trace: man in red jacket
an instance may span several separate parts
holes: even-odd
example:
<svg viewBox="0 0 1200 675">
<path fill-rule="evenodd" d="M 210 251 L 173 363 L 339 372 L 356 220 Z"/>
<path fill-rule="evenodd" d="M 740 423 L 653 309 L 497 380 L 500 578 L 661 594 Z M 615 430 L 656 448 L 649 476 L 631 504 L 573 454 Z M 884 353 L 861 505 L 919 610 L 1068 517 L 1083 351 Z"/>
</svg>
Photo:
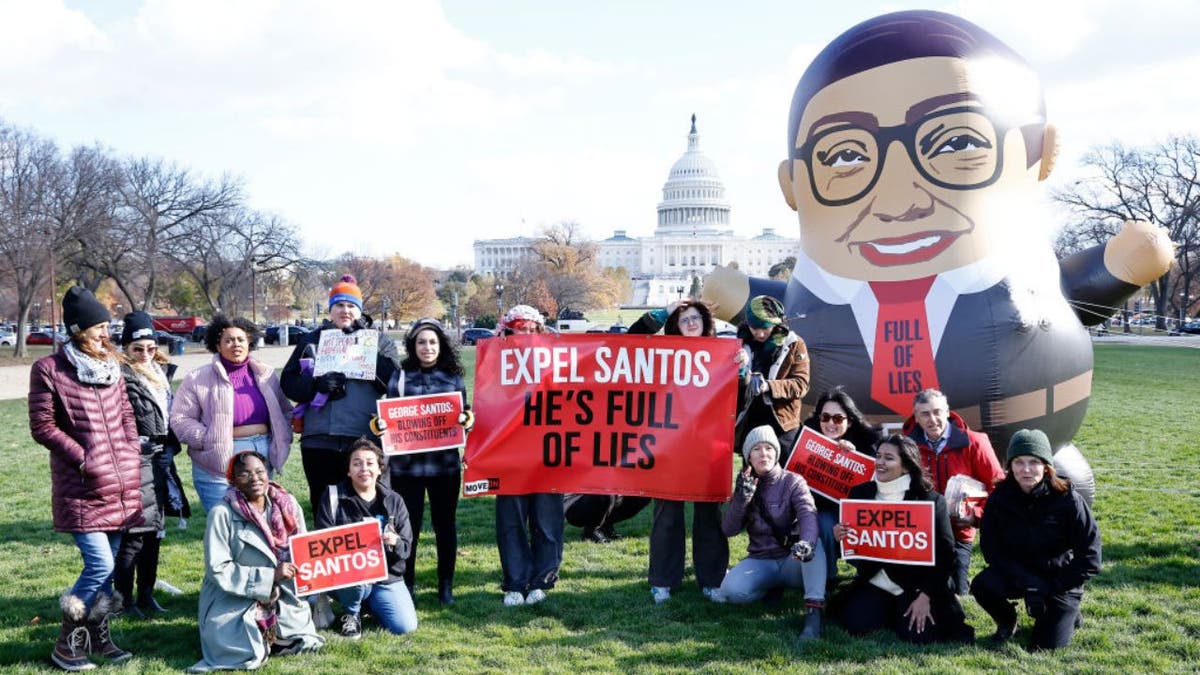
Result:
<svg viewBox="0 0 1200 675">
<path fill-rule="evenodd" d="M 904 423 L 903 432 L 916 442 L 920 449 L 924 465 L 936 491 L 945 494 L 948 479 L 957 474 L 963 474 L 982 483 L 989 493 L 1004 475 L 987 434 L 970 430 L 964 420 L 957 414 L 950 412 L 945 394 L 935 389 L 926 389 L 914 396 L 913 415 Z M 979 503 L 965 513 L 956 509 L 951 515 L 955 541 L 955 567 L 950 584 L 957 595 L 966 595 L 969 591 L 969 565 L 977 526 L 982 516 L 983 503 Z"/>
</svg>

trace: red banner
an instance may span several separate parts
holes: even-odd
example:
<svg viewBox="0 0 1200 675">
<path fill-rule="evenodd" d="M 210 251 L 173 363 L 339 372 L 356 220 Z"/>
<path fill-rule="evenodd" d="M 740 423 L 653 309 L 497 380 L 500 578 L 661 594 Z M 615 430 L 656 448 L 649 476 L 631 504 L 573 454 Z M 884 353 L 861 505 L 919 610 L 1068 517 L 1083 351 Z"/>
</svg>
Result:
<svg viewBox="0 0 1200 675">
<path fill-rule="evenodd" d="M 860 559 L 891 563 L 931 566 L 935 564 L 934 503 L 926 501 L 887 501 L 842 499 L 841 504 L 840 522 L 846 525 L 847 533 L 840 543 L 844 559 Z"/>
<path fill-rule="evenodd" d="M 297 595 L 304 596 L 344 587 L 368 584 L 384 580 L 389 576 L 383 546 L 379 521 L 372 519 L 357 523 L 329 528 L 294 536 L 289 541 L 292 562 L 297 566 L 297 573 L 294 579 Z"/>
<path fill-rule="evenodd" d="M 382 399 L 377 402 L 378 417 L 387 427 L 380 439 L 382 448 L 387 455 L 406 454 L 459 447 L 463 445 L 465 434 L 458 420 L 463 410 L 462 394 L 458 391 L 430 395 Z"/>
<path fill-rule="evenodd" d="M 835 501 L 845 498 L 851 487 L 871 479 L 874 468 L 874 458 L 856 451 L 843 449 L 837 442 L 807 427 L 803 426 L 786 469 L 804 476 L 811 490 Z"/>
<path fill-rule="evenodd" d="M 667 336 L 585 334 L 581 335 L 519 335 L 484 341 L 478 346 L 474 392 L 475 429 L 468 437 L 465 459 L 464 495 L 496 494 L 512 495 L 544 492 L 637 495 L 685 501 L 727 501 L 731 490 L 733 426 L 736 403 L 737 371 L 734 356 L 741 343 L 732 339 Z"/>
</svg>

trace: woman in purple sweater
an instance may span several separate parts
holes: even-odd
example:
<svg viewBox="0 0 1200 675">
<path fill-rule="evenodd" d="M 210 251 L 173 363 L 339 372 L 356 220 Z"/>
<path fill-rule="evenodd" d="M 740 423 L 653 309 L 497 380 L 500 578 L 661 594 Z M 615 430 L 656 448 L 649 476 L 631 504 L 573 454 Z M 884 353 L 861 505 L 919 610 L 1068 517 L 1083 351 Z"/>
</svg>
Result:
<svg viewBox="0 0 1200 675">
<path fill-rule="evenodd" d="M 714 600 L 735 603 L 746 603 L 761 599 L 772 589 L 804 587 L 803 562 L 812 559 L 818 530 L 814 500 L 803 477 L 783 469 L 779 464 L 780 444 L 772 426 L 764 425 L 751 429 L 742 445 L 747 467 L 740 475 L 722 522 L 723 533 L 730 538 L 745 529 L 749 538 L 746 557 L 727 573 Z M 802 639 L 819 637 L 819 611 L 809 611 Z"/>
<path fill-rule="evenodd" d="M 215 354 L 211 365 L 195 369 L 185 377 L 177 392 L 171 412 L 171 427 L 181 442 L 189 446 L 188 453 L 193 463 L 193 483 L 206 512 L 220 502 L 229 486 L 225 473 L 230 458 L 239 451 L 252 450 L 259 454 L 273 475 L 281 470 L 289 455 L 292 436 L 291 421 L 292 406 L 283 393 L 274 369 L 252 358 L 249 353 L 259 334 L 259 328 L 243 317 L 230 319 L 218 313 L 210 322 L 205 339 L 207 349 Z"/>
</svg>

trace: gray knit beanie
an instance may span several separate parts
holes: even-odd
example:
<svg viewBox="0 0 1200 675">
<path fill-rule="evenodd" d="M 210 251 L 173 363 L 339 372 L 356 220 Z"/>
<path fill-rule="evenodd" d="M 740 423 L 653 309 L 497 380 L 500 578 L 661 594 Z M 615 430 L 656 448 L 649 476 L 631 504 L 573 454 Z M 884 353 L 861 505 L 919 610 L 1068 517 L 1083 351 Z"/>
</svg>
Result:
<svg viewBox="0 0 1200 675">
<path fill-rule="evenodd" d="M 780 457 L 780 444 L 774 429 L 768 425 L 763 425 L 751 429 L 744 441 L 742 451 L 744 459 L 749 463 L 749 456 L 754 446 L 762 442 L 766 442 L 773 446 L 776 452 L 776 460 L 779 461 Z"/>
<path fill-rule="evenodd" d="M 1006 466 L 1010 465 L 1014 458 L 1024 455 L 1029 455 L 1039 458 L 1048 465 L 1053 465 L 1053 454 L 1050 443 L 1045 433 L 1038 429 L 1021 429 L 1014 434 L 1010 440 L 1007 452 Z"/>
</svg>

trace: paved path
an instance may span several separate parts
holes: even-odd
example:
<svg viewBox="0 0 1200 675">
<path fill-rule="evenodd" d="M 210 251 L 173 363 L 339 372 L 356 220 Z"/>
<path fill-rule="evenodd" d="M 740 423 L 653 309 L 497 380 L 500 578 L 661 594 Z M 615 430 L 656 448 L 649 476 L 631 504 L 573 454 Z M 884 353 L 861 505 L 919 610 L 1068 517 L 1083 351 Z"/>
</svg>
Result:
<svg viewBox="0 0 1200 675">
<path fill-rule="evenodd" d="M 26 365 L 0 367 L 0 400 L 23 399 L 28 395 L 30 366 Z M 200 343 L 187 342 L 185 355 L 172 357 L 172 362 L 179 366 L 175 376 L 177 382 L 190 371 L 211 362 L 212 356 Z M 267 346 L 252 353 L 255 358 L 279 370 L 284 366 L 292 351 L 292 347 Z"/>
</svg>

